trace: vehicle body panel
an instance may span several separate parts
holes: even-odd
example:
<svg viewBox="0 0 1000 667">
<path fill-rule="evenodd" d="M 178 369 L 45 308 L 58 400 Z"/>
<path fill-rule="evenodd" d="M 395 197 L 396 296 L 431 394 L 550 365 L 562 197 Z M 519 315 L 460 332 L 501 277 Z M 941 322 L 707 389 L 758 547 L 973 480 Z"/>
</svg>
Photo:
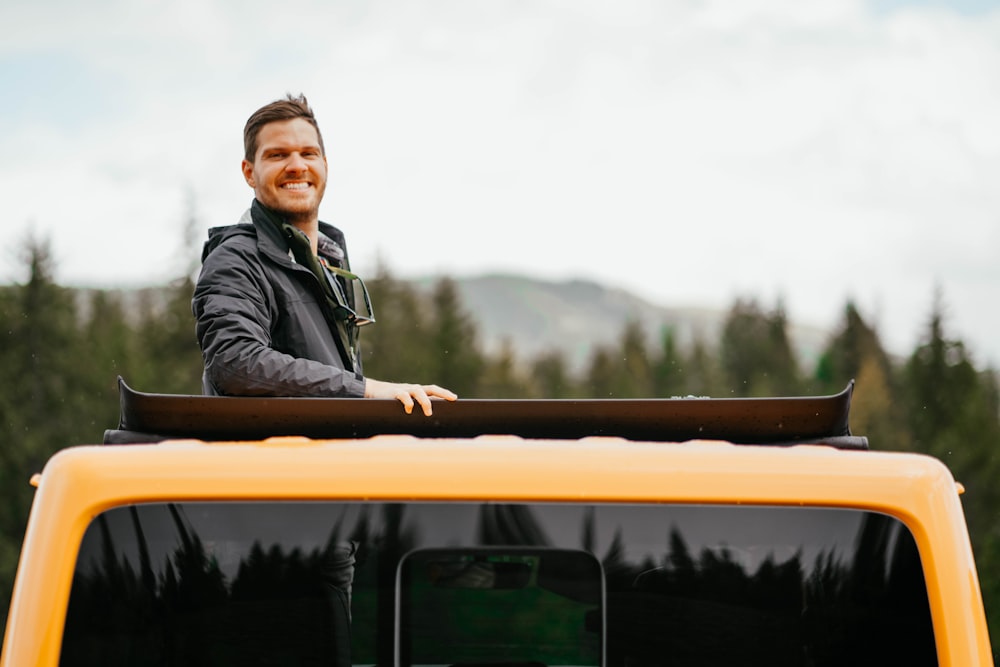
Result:
<svg viewBox="0 0 1000 667">
<path fill-rule="evenodd" d="M 395 434 L 360 440 L 311 440 L 303 438 L 277 438 L 251 443 L 206 443 L 186 439 L 153 445 L 75 447 L 64 450 L 51 458 L 40 479 L 19 564 L 0 667 L 58 665 L 64 620 L 80 541 L 92 518 L 111 508 L 135 503 L 196 501 L 273 500 L 486 501 L 657 503 L 808 506 L 863 509 L 894 516 L 910 528 L 923 564 L 940 665 L 991 665 L 992 660 L 978 580 L 956 483 L 945 466 L 933 458 L 913 454 L 843 451 L 824 446 L 765 447 L 702 441 L 674 444 L 636 442 L 598 436 L 577 441 L 526 440 L 516 436 L 484 436 L 468 439 L 424 439 Z"/>
</svg>

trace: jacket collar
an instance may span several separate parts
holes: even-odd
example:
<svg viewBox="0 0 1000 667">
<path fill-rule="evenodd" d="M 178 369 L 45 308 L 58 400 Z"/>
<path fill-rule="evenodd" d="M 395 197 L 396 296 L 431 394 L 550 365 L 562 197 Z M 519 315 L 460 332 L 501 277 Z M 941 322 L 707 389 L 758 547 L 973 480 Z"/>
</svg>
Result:
<svg viewBox="0 0 1000 667">
<path fill-rule="evenodd" d="M 283 265 L 290 266 L 296 263 L 291 253 L 289 242 L 281 226 L 285 224 L 283 216 L 261 204 L 258 200 L 254 199 L 249 210 L 244 213 L 239 222 L 243 224 L 250 223 L 257 229 L 258 247 L 262 253 Z M 345 248 L 343 233 L 337 228 L 321 221 L 319 225 L 319 232 L 334 241 L 341 249 Z M 344 268 L 347 268 L 346 255 L 345 251 Z"/>
</svg>

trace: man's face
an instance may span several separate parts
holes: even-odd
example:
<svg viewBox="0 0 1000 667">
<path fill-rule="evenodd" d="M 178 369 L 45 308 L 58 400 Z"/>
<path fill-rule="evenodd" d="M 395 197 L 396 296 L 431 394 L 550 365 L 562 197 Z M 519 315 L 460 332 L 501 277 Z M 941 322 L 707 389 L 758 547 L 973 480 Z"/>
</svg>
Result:
<svg viewBox="0 0 1000 667">
<path fill-rule="evenodd" d="M 318 210 L 326 187 L 327 165 L 315 128 L 305 119 L 296 118 L 291 120 L 268 123 L 261 128 L 258 135 L 258 146 L 253 162 L 243 161 L 242 168 L 245 179 L 254 190 L 256 198 L 267 207 L 288 217 L 290 222 L 310 222 L 318 220 Z"/>
</svg>

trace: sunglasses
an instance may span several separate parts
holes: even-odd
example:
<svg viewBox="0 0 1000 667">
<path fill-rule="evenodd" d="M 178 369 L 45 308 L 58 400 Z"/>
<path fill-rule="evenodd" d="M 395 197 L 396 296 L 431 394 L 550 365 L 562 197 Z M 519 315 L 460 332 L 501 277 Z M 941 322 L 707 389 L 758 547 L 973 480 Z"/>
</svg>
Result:
<svg viewBox="0 0 1000 667">
<path fill-rule="evenodd" d="M 328 272 L 327 277 L 331 284 L 337 303 L 337 308 L 342 314 L 346 315 L 345 319 L 349 321 L 357 327 L 364 326 L 376 322 L 368 291 L 362 279 L 354 273 L 334 266 L 324 261 L 323 263 Z M 344 291 L 344 284 L 346 284 L 353 298 L 349 299 Z M 342 278 L 343 282 L 336 280 L 334 276 Z"/>
</svg>

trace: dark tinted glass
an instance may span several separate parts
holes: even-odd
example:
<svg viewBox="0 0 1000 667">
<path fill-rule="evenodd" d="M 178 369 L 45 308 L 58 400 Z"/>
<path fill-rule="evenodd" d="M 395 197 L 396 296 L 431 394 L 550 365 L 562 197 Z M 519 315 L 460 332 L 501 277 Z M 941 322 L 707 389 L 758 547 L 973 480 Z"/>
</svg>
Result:
<svg viewBox="0 0 1000 667">
<path fill-rule="evenodd" d="M 875 513 L 839 509 L 721 506 L 434 503 L 184 503 L 123 507 L 102 514 L 90 525 L 82 545 L 68 611 L 62 665 L 344 665 L 348 664 L 577 665 L 935 665 L 937 659 L 919 556 L 909 531 L 897 520 Z"/>
</svg>

